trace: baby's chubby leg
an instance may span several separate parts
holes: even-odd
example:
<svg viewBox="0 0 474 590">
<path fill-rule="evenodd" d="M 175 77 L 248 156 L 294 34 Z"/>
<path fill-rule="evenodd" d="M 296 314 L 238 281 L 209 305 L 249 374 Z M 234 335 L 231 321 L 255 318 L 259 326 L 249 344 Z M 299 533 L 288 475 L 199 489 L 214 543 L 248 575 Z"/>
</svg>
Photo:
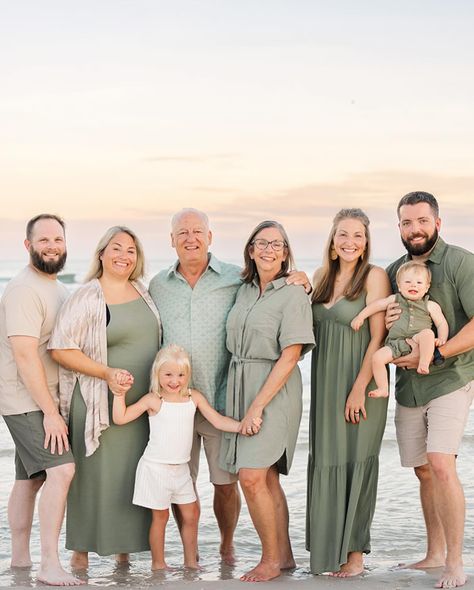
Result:
<svg viewBox="0 0 474 590">
<path fill-rule="evenodd" d="M 388 397 L 389 394 L 388 389 L 388 378 L 386 369 L 386 365 L 393 361 L 393 353 L 390 347 L 385 346 L 375 352 L 372 358 L 372 368 L 375 381 L 378 388 L 368 393 L 368 396 L 373 398 L 384 397 Z"/>
<path fill-rule="evenodd" d="M 429 329 L 425 329 L 414 335 L 413 339 L 419 346 L 419 352 L 420 356 L 417 371 L 420 374 L 429 374 L 429 366 L 433 356 L 435 345 L 435 336 L 433 330 Z"/>
</svg>

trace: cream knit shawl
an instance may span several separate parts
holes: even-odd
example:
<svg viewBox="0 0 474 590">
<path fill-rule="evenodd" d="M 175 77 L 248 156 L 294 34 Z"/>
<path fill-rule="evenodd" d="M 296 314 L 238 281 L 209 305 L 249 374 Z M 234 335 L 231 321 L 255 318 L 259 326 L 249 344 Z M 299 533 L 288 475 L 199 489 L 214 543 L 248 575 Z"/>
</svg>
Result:
<svg viewBox="0 0 474 590">
<path fill-rule="evenodd" d="M 66 300 L 59 313 L 47 349 L 78 349 L 94 361 L 107 365 L 106 310 L 106 304 L 100 283 L 96 278 L 79 288 Z M 99 436 L 110 424 L 108 405 L 108 386 L 106 381 L 59 366 L 59 386 L 60 412 L 68 423 L 72 396 L 76 382 L 79 382 L 81 393 L 86 406 L 86 416 L 84 433 L 86 456 L 92 455 L 99 445 Z M 159 313 L 145 286 L 140 281 L 130 281 L 153 312 L 158 320 L 158 328 L 161 332 Z"/>
</svg>

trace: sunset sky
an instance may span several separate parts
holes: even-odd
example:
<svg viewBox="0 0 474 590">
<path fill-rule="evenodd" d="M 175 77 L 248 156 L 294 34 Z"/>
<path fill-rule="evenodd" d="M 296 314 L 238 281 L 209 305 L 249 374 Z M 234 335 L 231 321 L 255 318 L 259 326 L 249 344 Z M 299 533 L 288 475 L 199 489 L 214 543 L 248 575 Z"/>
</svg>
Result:
<svg viewBox="0 0 474 590">
<path fill-rule="evenodd" d="M 51 0 L 2 2 L 0 25 L 1 94 L 0 101 L 1 196 L 0 231 L 1 260 L 21 255 L 25 220 L 41 211 L 59 213 L 67 219 L 70 256 L 87 257 L 108 225 L 127 223 L 142 236 L 149 257 L 170 257 L 168 237 L 170 214 L 187 205 L 207 210 L 216 236 L 214 250 L 222 259 L 238 256 L 252 227 L 263 218 L 275 218 L 285 223 L 299 258 L 318 258 L 333 216 L 342 206 L 361 206 L 371 216 L 376 256 L 389 259 L 401 251 L 396 224 L 395 205 L 403 194 L 414 189 L 432 191 L 440 200 L 445 238 L 474 250 L 473 226 L 474 216 L 474 68 L 473 3 L 467 0 L 368 0 L 323 2 L 319 0 Z"/>
</svg>

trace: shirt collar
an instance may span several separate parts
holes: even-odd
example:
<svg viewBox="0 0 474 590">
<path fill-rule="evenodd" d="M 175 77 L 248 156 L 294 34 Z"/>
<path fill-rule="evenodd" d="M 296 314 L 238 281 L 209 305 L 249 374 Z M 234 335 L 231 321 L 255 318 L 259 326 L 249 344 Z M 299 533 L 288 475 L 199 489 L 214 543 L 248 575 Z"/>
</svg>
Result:
<svg viewBox="0 0 474 590">
<path fill-rule="evenodd" d="M 286 283 L 287 276 L 283 276 L 270 282 L 269 285 L 270 285 L 276 290 L 282 288 Z M 260 288 L 260 286 L 258 280 L 258 276 L 255 276 L 252 282 L 255 287 Z"/>
<path fill-rule="evenodd" d="M 208 265 L 204 273 L 210 268 L 218 274 L 221 274 L 222 270 L 222 264 L 210 251 L 208 259 Z M 178 258 L 174 263 L 168 270 L 167 276 L 173 275 L 177 275 L 181 273 L 178 272 L 179 260 Z"/>
<path fill-rule="evenodd" d="M 427 263 L 429 261 L 435 264 L 440 264 L 447 246 L 447 245 L 441 237 L 438 237 L 437 241 L 431 252 L 426 260 Z M 404 258 L 404 262 L 408 262 L 408 261 L 412 260 L 412 256 L 407 253 Z"/>
</svg>

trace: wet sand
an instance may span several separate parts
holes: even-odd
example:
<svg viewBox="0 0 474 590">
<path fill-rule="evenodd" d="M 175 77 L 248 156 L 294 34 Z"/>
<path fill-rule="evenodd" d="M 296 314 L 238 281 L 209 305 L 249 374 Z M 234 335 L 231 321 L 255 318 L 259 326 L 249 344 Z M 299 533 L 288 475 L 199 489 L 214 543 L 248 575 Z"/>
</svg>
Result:
<svg viewBox="0 0 474 590">
<path fill-rule="evenodd" d="M 318 588 L 330 588 L 335 590 L 339 588 L 346 588 L 352 590 L 401 590 L 410 589 L 417 590 L 433 588 L 441 572 L 441 569 L 425 571 L 402 569 L 375 569 L 355 578 L 338 579 L 325 575 L 311 576 L 306 568 L 297 568 L 294 573 L 285 574 L 274 580 L 258 585 L 261 589 L 296 590 L 304 590 Z M 164 588 L 171 590 L 243 590 L 255 586 L 236 579 L 208 580 L 200 578 L 206 574 L 181 571 L 182 579 L 169 579 L 169 573 L 155 572 L 147 580 L 139 579 L 134 581 L 133 576 L 124 572 L 115 576 L 114 582 L 105 585 L 112 585 L 124 588 L 142 588 L 148 590 L 156 590 Z M 36 583 L 33 573 L 26 570 L 18 570 L 14 576 L 16 583 L 9 588 L 51 587 L 44 584 Z M 91 583 L 80 587 L 84 589 L 95 589 L 105 586 L 98 580 L 91 580 Z M 467 588 L 471 587 L 470 580 L 474 580 L 474 567 L 470 566 L 465 569 L 468 576 Z M 241 572 L 235 571 L 236 578 Z"/>
</svg>

